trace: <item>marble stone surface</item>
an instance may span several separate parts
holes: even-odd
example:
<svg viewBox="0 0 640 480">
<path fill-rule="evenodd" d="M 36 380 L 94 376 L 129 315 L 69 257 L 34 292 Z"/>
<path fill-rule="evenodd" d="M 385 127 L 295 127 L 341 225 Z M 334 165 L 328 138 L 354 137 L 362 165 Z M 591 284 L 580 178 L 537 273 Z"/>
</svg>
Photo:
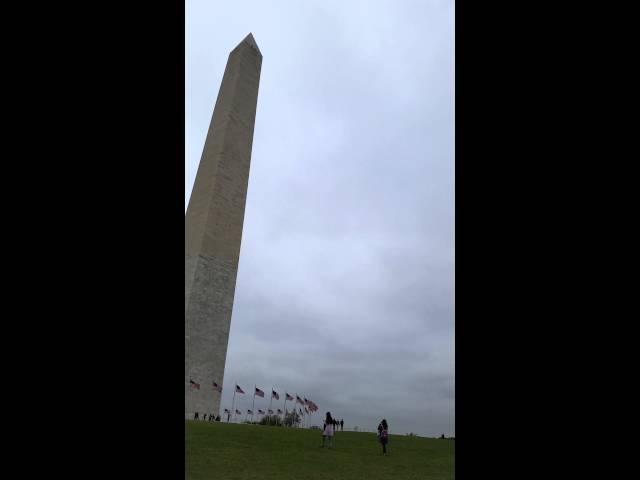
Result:
<svg viewBox="0 0 640 480">
<path fill-rule="evenodd" d="M 232 314 L 248 184 L 262 57 L 253 37 L 250 33 L 230 54 L 222 81 L 185 218 L 185 418 L 193 418 L 193 413 L 220 415 L 220 393 L 213 389 L 212 382 L 223 385 L 228 340 Z M 190 387 L 190 378 L 201 385 L 199 391 Z"/>
</svg>

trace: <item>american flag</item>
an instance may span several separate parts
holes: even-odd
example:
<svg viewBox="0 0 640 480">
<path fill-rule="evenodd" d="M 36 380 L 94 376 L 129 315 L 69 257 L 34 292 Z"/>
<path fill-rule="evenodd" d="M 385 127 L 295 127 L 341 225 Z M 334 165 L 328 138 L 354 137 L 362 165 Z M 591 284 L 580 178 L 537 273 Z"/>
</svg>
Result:
<svg viewBox="0 0 640 480">
<path fill-rule="evenodd" d="M 229 409 L 224 409 L 224 413 L 231 413 Z"/>
<path fill-rule="evenodd" d="M 253 411 L 249 409 L 248 408 L 247 413 L 253 415 Z"/>
<path fill-rule="evenodd" d="M 272 398 L 276 398 L 274 399 L 279 400 L 279 395 L 276 391 L 272 390 Z"/>
<path fill-rule="evenodd" d="M 235 392 L 238 393 L 244 394 L 245 392 L 239 387 L 241 386 L 236 385 L 236 387 Z"/>
<path fill-rule="evenodd" d="M 303 400 L 297 395 L 296 396 L 296 401 L 301 404 L 304 404 Z"/>
<path fill-rule="evenodd" d="M 272 409 L 268 409 L 268 413 L 271 414 L 273 414 L 274 413 Z"/>
<path fill-rule="evenodd" d="M 195 382 L 191 379 L 190 380 L 190 384 L 191 388 L 194 388 L 198 390 L 200 389 L 200 384 L 199 384 Z"/>
<path fill-rule="evenodd" d="M 304 398 L 304 405 L 308 405 L 308 401 L 309 403 L 308 399 Z"/>
<path fill-rule="evenodd" d="M 255 395 L 262 397 L 264 397 L 264 392 L 260 389 L 256 387 L 255 390 Z"/>
<path fill-rule="evenodd" d="M 294 400 L 294 398 L 292 396 L 285 392 L 286 398 L 286 400 Z"/>
<path fill-rule="evenodd" d="M 241 410 L 240 412 L 237 408 L 236 410 L 236 414 L 242 415 L 241 414 Z"/>
<path fill-rule="evenodd" d="M 222 386 L 220 385 L 215 382 L 213 382 L 213 388 L 219 392 L 223 391 L 222 390 Z"/>
<path fill-rule="evenodd" d="M 277 413 L 280 414 L 282 414 L 283 413 L 281 409 L 277 409 Z"/>
<path fill-rule="evenodd" d="M 259 409 L 258 412 L 258 413 L 263 415 L 265 412 L 263 410 Z"/>
</svg>

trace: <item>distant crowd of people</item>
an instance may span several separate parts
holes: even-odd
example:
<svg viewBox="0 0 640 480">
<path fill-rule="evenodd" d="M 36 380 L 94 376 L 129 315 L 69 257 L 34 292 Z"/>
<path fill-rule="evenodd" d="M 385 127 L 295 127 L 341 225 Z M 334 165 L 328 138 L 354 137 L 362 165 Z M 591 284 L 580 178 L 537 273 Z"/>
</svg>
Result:
<svg viewBox="0 0 640 480">
<path fill-rule="evenodd" d="M 194 420 L 198 420 L 212 422 L 219 422 L 221 421 L 221 417 L 219 415 L 215 416 L 211 414 L 208 415 L 208 417 L 205 413 L 200 420 L 199 413 L 195 412 L 194 416 Z"/>
<path fill-rule="evenodd" d="M 334 431 L 338 431 L 338 427 L 340 427 L 341 432 L 343 430 L 344 422 L 342 418 L 339 422 L 337 419 L 336 419 L 330 418 L 330 416 L 330 412 L 327 412 L 328 417 L 325 420 L 325 427 L 326 427 L 328 419 L 329 419 Z"/>
</svg>

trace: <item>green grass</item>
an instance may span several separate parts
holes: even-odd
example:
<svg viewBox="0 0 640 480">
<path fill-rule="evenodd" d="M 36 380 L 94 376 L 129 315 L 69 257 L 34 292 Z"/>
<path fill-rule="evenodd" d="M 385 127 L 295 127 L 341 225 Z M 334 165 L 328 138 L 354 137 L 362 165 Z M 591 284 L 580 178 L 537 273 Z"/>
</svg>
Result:
<svg viewBox="0 0 640 480">
<path fill-rule="evenodd" d="M 391 479 L 449 480 L 454 478 L 455 441 L 390 435 L 387 456 L 382 456 L 381 447 L 374 433 L 354 432 L 338 432 L 334 437 L 334 449 L 321 448 L 321 432 L 316 430 L 236 424 L 186 421 L 186 467 L 188 480 L 228 479 L 233 480 L 264 479 L 292 480 Z"/>
</svg>

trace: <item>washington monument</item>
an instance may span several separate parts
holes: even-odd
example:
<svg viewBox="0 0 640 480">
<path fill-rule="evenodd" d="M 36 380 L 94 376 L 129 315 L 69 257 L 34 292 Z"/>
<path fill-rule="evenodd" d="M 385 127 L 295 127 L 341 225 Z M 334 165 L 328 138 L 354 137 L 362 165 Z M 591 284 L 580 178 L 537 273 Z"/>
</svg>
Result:
<svg viewBox="0 0 640 480">
<path fill-rule="evenodd" d="M 230 54 L 219 91 L 185 218 L 185 416 L 192 419 L 196 411 L 200 415 L 219 414 L 221 394 L 213 386 L 214 381 L 222 387 L 224 373 L 241 243 L 250 165 L 262 56 L 253 36 L 249 34 Z"/>
</svg>

